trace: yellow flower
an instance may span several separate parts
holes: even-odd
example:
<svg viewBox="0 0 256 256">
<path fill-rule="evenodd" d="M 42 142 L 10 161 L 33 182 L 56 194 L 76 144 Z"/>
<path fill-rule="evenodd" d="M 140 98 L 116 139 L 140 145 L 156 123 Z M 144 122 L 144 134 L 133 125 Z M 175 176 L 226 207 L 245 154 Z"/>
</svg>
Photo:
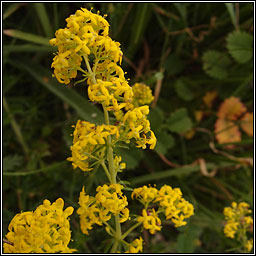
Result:
<svg viewBox="0 0 256 256">
<path fill-rule="evenodd" d="M 225 217 L 226 222 L 223 230 L 225 235 L 226 236 L 233 239 L 234 238 L 243 241 L 247 240 L 247 231 L 251 232 L 251 228 L 253 224 L 253 220 L 251 216 L 245 216 L 251 213 L 251 209 L 250 211 L 249 206 L 250 205 L 245 202 L 240 202 L 239 204 L 235 202 L 231 202 L 231 207 L 226 207 L 224 208 L 223 213 Z M 235 236 L 240 232 L 238 231 L 243 231 L 242 234 L 242 238 L 241 235 Z M 244 248 L 249 248 L 250 244 L 246 244 Z"/>
<path fill-rule="evenodd" d="M 73 139 L 73 144 L 70 148 L 72 152 L 72 157 L 67 158 L 68 161 L 71 161 L 74 169 L 78 167 L 83 171 L 90 171 L 93 169 L 89 167 L 90 163 L 93 159 L 91 154 L 93 154 L 101 145 L 105 145 L 108 135 L 115 135 L 116 140 L 119 136 L 119 132 L 117 127 L 112 125 L 104 125 L 106 124 L 96 126 L 96 125 L 89 122 L 83 121 L 78 120 L 73 134 L 74 138 Z M 95 157 L 97 158 L 99 153 L 101 152 L 97 151 Z"/>
<path fill-rule="evenodd" d="M 161 221 L 157 215 L 157 214 L 155 211 L 155 209 L 147 209 L 149 210 L 143 209 L 142 212 L 142 216 L 139 216 L 137 219 L 138 222 L 142 222 L 145 229 L 148 229 L 151 234 L 155 234 L 156 232 L 161 230 Z"/>
<path fill-rule="evenodd" d="M 143 240 L 141 236 L 139 239 L 135 239 L 132 243 L 129 244 L 129 248 L 127 252 L 126 250 L 126 253 L 135 253 L 142 252 L 143 248 Z"/>
<path fill-rule="evenodd" d="M 108 186 L 109 185 L 105 184 L 102 186 L 98 186 L 96 190 L 97 192 L 95 198 L 98 204 L 99 202 L 101 206 L 109 211 L 115 215 L 120 213 L 128 204 L 126 196 L 122 194 L 121 188 L 122 190 L 123 186 L 119 184 L 112 184 Z"/>
<path fill-rule="evenodd" d="M 134 197 L 140 201 L 144 206 L 146 206 L 150 203 L 154 201 L 158 194 L 158 190 L 157 189 L 152 187 L 148 187 L 144 185 L 143 187 L 140 187 L 133 190 L 132 194 L 131 196 L 133 200 L 134 198 Z"/>
<path fill-rule="evenodd" d="M 123 117 L 120 121 L 120 125 L 121 129 L 120 133 L 123 133 L 123 135 L 121 135 L 127 137 L 127 142 L 128 144 L 133 137 L 136 141 L 137 147 L 140 148 L 144 149 L 146 148 L 146 144 L 150 145 L 150 149 L 154 148 L 156 144 L 156 138 L 153 131 L 150 128 L 150 124 L 146 117 L 149 113 L 149 107 L 147 106 L 141 106 L 129 111 L 125 113 Z M 124 133 L 128 134 L 125 136 Z"/>
<path fill-rule="evenodd" d="M 12 245 L 5 243 L 4 246 L 4 253 L 71 253 L 77 250 L 67 248 L 71 238 L 71 234 L 69 221 L 69 217 L 73 212 L 73 207 L 68 207 L 63 212 L 64 203 L 63 199 L 59 198 L 53 204 L 48 200 L 44 200 L 43 204 L 37 207 L 37 209 L 33 212 L 24 212 L 16 215 L 10 223 L 8 228 L 9 232 L 7 233 L 6 238 Z"/>
<path fill-rule="evenodd" d="M 171 219 L 172 221 L 175 225 L 175 227 L 178 227 L 186 224 L 185 220 L 183 219 L 187 218 L 191 217 L 194 213 L 194 208 L 192 204 L 187 201 L 183 198 L 182 197 L 182 193 L 180 189 L 178 188 L 174 188 L 174 190 L 171 186 L 165 185 L 164 184 L 159 191 L 158 197 L 156 198 L 155 202 L 159 202 L 160 210 L 164 212 L 166 219 Z"/>
<path fill-rule="evenodd" d="M 57 30 L 55 34 L 56 38 L 54 38 L 49 41 L 51 45 L 58 46 L 58 53 L 55 57 L 52 66 L 55 69 L 54 74 L 60 83 L 68 84 L 72 78 L 77 77 L 77 70 L 80 70 L 82 58 L 83 56 L 93 54 L 95 58 L 107 59 L 115 63 L 122 60 L 122 52 L 120 49 L 120 43 L 114 41 L 108 36 L 109 30 L 109 25 L 105 18 L 97 14 L 93 13 L 81 7 L 81 10 L 77 10 L 75 14 L 66 19 L 67 24 L 66 28 Z"/>
<path fill-rule="evenodd" d="M 113 215 L 120 215 L 120 223 L 122 223 L 129 219 L 129 210 L 126 206 L 128 205 L 127 199 L 125 195 L 123 195 L 122 190 L 123 186 L 119 184 L 113 184 L 109 185 L 105 184 L 102 186 L 98 186 L 96 190 L 97 192 L 95 197 L 90 196 L 86 194 L 83 187 L 81 193 L 80 191 L 79 204 L 80 206 L 77 211 L 78 215 L 80 215 L 80 226 L 83 233 L 87 235 L 89 234 L 88 231 L 92 229 L 94 224 L 101 225 L 105 222 L 109 221 Z"/>
<path fill-rule="evenodd" d="M 234 238 L 236 233 L 238 229 L 239 223 L 232 220 L 229 220 L 226 224 L 224 228 L 224 233 L 227 237 L 232 238 Z"/>
<path fill-rule="evenodd" d="M 248 240 L 245 246 L 247 250 L 247 252 L 250 252 L 252 250 L 253 246 L 253 239 L 249 239 L 251 240 Z"/>
<path fill-rule="evenodd" d="M 148 105 L 154 100 L 154 96 L 152 94 L 150 87 L 142 83 L 135 83 L 132 87 L 133 94 L 134 94 L 131 104 L 127 105 L 127 110 L 130 109 L 144 105 Z"/>
</svg>

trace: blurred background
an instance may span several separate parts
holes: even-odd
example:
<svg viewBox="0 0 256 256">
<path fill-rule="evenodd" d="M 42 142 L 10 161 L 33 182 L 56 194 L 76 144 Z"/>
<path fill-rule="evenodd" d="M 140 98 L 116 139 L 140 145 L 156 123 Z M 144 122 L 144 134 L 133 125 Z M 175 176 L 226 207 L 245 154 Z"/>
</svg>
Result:
<svg viewBox="0 0 256 256">
<path fill-rule="evenodd" d="M 98 106 L 88 101 L 86 85 L 82 84 L 74 86 L 75 80 L 68 86 L 59 83 L 52 77 L 51 62 L 57 49 L 49 45 L 48 40 L 53 38 L 56 30 L 66 26 L 65 19 L 81 7 L 93 8 L 93 12 L 99 10 L 102 15 L 107 14 L 107 19 L 110 24 L 110 35 L 112 39 L 121 43 L 121 48 L 124 54 L 122 66 L 131 85 L 137 82 L 142 82 L 150 86 L 155 97 L 150 110 L 149 120 L 158 140 L 155 150 L 143 150 L 134 148 L 118 150 L 128 168 L 118 176 L 130 187 L 137 187 L 146 184 L 155 184 L 159 188 L 165 184 L 175 187 L 180 187 L 185 198 L 195 206 L 195 213 L 186 226 L 175 229 L 168 221 L 164 222 L 162 231 L 153 236 L 143 231 L 145 253 L 223 253 L 237 245 L 235 241 L 224 236 L 223 231 L 224 222 L 223 209 L 233 201 L 244 201 L 253 206 L 253 174 L 252 170 L 253 148 L 253 137 L 242 131 L 240 141 L 221 145 L 216 138 L 215 126 L 220 105 L 228 98 L 237 96 L 249 112 L 253 112 L 253 3 L 49 3 L 2 3 L 3 11 L 3 146 L 3 236 L 7 233 L 8 224 L 16 213 L 33 210 L 47 197 L 51 202 L 62 196 L 67 206 L 71 205 L 77 209 L 79 194 L 84 184 L 87 193 L 93 194 L 97 186 L 103 184 L 106 180 L 101 169 L 88 173 L 73 169 L 71 163 L 66 161 L 70 154 L 72 126 L 79 119 L 99 123 L 103 120 L 101 110 Z M 78 216 L 75 212 L 71 218 L 72 240 L 69 247 L 76 248 L 81 253 L 102 253 L 107 247 L 109 237 L 101 227 L 95 226 L 88 237 L 80 232 Z M 142 208 L 135 202 L 131 202 L 130 207 L 133 212 L 139 214 Z M 138 233 L 134 231 L 131 236 L 137 237 Z M 128 199 L 131 192 L 127 190 Z"/>
</svg>

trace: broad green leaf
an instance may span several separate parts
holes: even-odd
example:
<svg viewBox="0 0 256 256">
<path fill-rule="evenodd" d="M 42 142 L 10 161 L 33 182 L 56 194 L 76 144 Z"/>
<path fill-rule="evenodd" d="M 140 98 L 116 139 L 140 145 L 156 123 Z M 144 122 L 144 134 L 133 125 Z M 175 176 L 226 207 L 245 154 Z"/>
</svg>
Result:
<svg viewBox="0 0 256 256">
<path fill-rule="evenodd" d="M 12 29 L 5 29 L 7 30 L 3 30 L 3 33 L 8 36 L 30 42 L 36 43 L 41 45 L 45 45 L 49 46 L 49 38 L 47 38 L 33 34 L 16 30 Z"/>
<path fill-rule="evenodd" d="M 30 61 L 30 65 L 28 60 L 24 61 L 25 60 L 19 61 L 17 60 L 13 61 L 9 60 L 9 63 L 18 68 L 23 70 L 27 72 L 36 80 L 42 85 L 44 86 L 61 99 L 75 109 L 80 117 L 85 120 L 96 123 L 102 123 L 104 119 L 102 112 L 95 106 L 88 101 L 88 100 L 77 93 L 74 88 L 69 88 L 66 86 L 57 82 L 57 80 L 51 76 L 50 68 L 46 69 L 39 65 Z M 86 86 L 85 89 L 86 91 Z"/>
<path fill-rule="evenodd" d="M 177 95 L 182 99 L 186 101 L 189 101 L 193 99 L 194 97 L 193 91 L 189 88 L 189 86 L 186 82 L 186 81 L 182 79 L 178 79 L 178 81 L 177 79 L 174 85 Z"/>
<path fill-rule="evenodd" d="M 167 129 L 168 127 L 169 131 L 174 132 L 181 134 L 182 134 L 192 129 L 193 125 L 193 124 L 187 113 L 187 109 L 183 108 L 181 108 L 172 113 L 171 114 L 169 118 L 167 120 Z"/>
<path fill-rule="evenodd" d="M 162 123 L 163 123 L 164 119 L 164 114 L 161 108 L 157 107 L 150 109 L 150 112 L 148 118 L 150 122 L 151 129 L 154 131 L 158 130 Z"/>
<path fill-rule="evenodd" d="M 174 54 L 170 54 L 167 58 L 165 62 L 165 69 L 167 74 L 170 75 L 176 75 L 180 73 L 184 70 L 185 66 L 184 62 L 176 55 Z"/>
<path fill-rule="evenodd" d="M 204 227 L 193 224 L 190 224 L 183 233 L 180 233 L 178 237 L 176 247 L 177 245 L 177 252 L 180 253 L 193 253 L 197 245 L 197 241 L 203 230 L 203 228 Z"/>
<path fill-rule="evenodd" d="M 228 56 L 224 53 L 219 52 L 214 50 L 210 50 L 204 53 L 202 58 L 203 60 L 203 68 L 206 73 L 213 78 L 222 79 L 226 78 L 228 75 L 228 68 L 231 63 L 231 62 Z"/>
<path fill-rule="evenodd" d="M 227 40 L 227 48 L 231 56 L 239 63 L 245 63 L 251 60 L 253 55 L 253 36 L 250 34 L 244 31 L 235 31 L 228 35 Z"/>
<path fill-rule="evenodd" d="M 143 151 L 140 149 L 133 146 L 129 149 L 121 148 L 115 148 L 116 153 L 122 156 L 122 162 L 125 162 L 126 164 L 126 170 L 133 169 L 138 165 L 140 161 L 143 157 Z"/>
<path fill-rule="evenodd" d="M 155 149 L 155 150 L 157 153 L 165 155 L 167 153 L 168 149 L 172 148 L 175 144 L 175 141 L 173 136 L 169 134 L 165 131 L 161 132 L 157 132 L 156 134 L 157 142 Z"/>
<path fill-rule="evenodd" d="M 19 155 L 15 154 L 16 155 L 9 155 L 3 158 L 3 172 L 11 171 L 15 170 L 15 168 L 19 167 L 22 163 L 22 161 L 23 157 Z"/>
</svg>

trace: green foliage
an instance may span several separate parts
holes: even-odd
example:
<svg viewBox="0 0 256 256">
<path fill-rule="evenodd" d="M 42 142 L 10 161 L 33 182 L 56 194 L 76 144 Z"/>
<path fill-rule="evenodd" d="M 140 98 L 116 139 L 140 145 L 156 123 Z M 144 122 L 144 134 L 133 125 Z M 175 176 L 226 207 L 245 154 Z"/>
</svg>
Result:
<svg viewBox="0 0 256 256">
<path fill-rule="evenodd" d="M 202 58 L 203 60 L 203 68 L 206 73 L 210 76 L 214 78 L 220 79 L 224 79 L 228 77 L 228 72 L 231 62 L 228 56 L 224 53 L 219 52 L 214 50 L 210 50 L 206 52 L 205 52 Z"/>
<path fill-rule="evenodd" d="M 230 33 L 227 38 L 227 48 L 231 56 L 239 63 L 245 63 L 251 60 L 253 55 L 253 36 L 246 32 L 242 31 L 235 31 L 231 33 Z"/>
<path fill-rule="evenodd" d="M 201 234 L 203 230 L 203 227 L 201 226 L 195 225 L 191 224 L 193 225 L 188 225 L 188 226 L 185 231 L 181 233 L 178 237 L 177 242 L 177 252 L 180 253 L 194 253 L 195 250 L 199 241 L 198 239 Z"/>
<path fill-rule="evenodd" d="M 167 127 L 171 132 L 175 132 L 179 134 L 185 133 L 191 129 L 192 129 L 193 125 L 192 120 L 189 118 L 188 114 L 187 109 L 183 108 L 181 108 L 172 113 L 171 114 L 169 118 L 167 120 Z"/>
<path fill-rule="evenodd" d="M 186 101 L 191 101 L 194 97 L 193 91 L 190 89 L 188 84 L 186 80 L 182 79 L 179 79 L 178 81 L 177 79 L 174 85 L 177 95 L 182 99 Z"/>
<path fill-rule="evenodd" d="M 22 156 L 16 154 L 14 155 L 10 155 L 3 158 L 3 171 L 5 172 L 9 171 L 13 171 L 22 164 L 22 158 L 23 160 Z"/>
<path fill-rule="evenodd" d="M 141 233 L 139 229 L 134 230 L 128 238 L 131 241 L 141 234 L 146 241 L 144 253 L 223 253 L 238 246 L 234 240 L 223 237 L 223 208 L 229 205 L 232 201 L 253 203 L 253 174 L 251 166 L 243 162 L 239 162 L 218 152 L 224 152 L 239 158 L 253 158 L 253 139 L 244 133 L 241 141 L 232 148 L 217 144 L 214 138 L 214 127 L 217 112 L 222 101 L 232 95 L 238 97 L 246 106 L 249 112 L 253 112 L 253 3 L 166 3 L 162 2 L 150 3 L 83 3 L 79 2 L 33 3 L 3 3 L 3 95 L 8 107 L 3 106 L 3 138 L 2 143 L 3 155 L 3 238 L 7 231 L 8 224 L 15 214 L 22 211 L 33 210 L 46 198 L 52 201 L 62 196 L 66 204 L 78 208 L 78 197 L 83 185 L 88 194 L 106 181 L 103 170 L 99 167 L 93 172 L 83 172 L 78 169 L 74 170 L 66 158 L 70 156 L 73 127 L 78 119 L 101 123 L 103 119 L 102 108 L 87 100 L 87 86 L 83 84 L 74 85 L 75 79 L 68 87 L 58 83 L 52 75 L 51 65 L 56 48 L 50 46 L 48 40 L 53 37 L 56 29 L 65 27 L 65 19 L 81 7 L 108 14 L 111 38 L 121 43 L 121 48 L 124 54 L 122 66 L 131 85 L 137 82 L 143 82 L 150 86 L 154 94 L 159 91 L 159 96 L 150 109 L 149 120 L 158 140 L 155 150 L 141 150 L 132 145 L 128 149 L 119 145 L 116 149 L 122 156 L 122 161 L 127 163 L 127 169 L 118 174 L 118 178 L 126 187 L 126 196 L 130 198 L 130 187 L 151 184 L 155 184 L 159 188 L 164 184 L 180 188 L 185 198 L 189 198 L 195 207 L 195 214 L 190 220 L 187 226 L 178 230 L 164 222 L 162 232 L 154 236 Z M 71 217 L 72 239 L 71 247 L 78 249 L 78 253 L 102 253 L 109 244 L 109 236 L 101 229 L 94 229 L 88 237 L 81 233 L 78 216 L 75 211 Z M 202 99 L 208 91 L 217 91 L 217 96 L 211 108 L 206 107 Z M 218 169 L 214 177 L 204 176 L 198 162 L 198 158 L 205 159 L 207 172 Z M 203 111 L 203 117 L 199 122 L 194 119 L 194 111 Z M 129 206 L 139 213 L 141 209 L 135 201 L 129 201 Z M 196 132 L 187 140 L 186 133 L 192 131 Z M 219 151 L 214 152 L 210 146 L 211 141 Z M 80 73 L 77 80 L 84 79 Z M 241 253 L 238 248 L 235 253 Z"/>
</svg>

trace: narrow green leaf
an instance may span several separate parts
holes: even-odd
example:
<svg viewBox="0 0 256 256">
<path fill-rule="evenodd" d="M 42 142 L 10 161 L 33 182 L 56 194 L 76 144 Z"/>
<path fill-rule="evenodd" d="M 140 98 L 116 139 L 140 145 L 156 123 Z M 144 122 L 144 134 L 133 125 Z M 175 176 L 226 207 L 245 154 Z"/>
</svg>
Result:
<svg viewBox="0 0 256 256">
<path fill-rule="evenodd" d="M 15 52 L 48 52 L 50 53 L 57 50 L 57 47 L 49 46 L 51 45 L 46 46 L 31 44 L 26 44 L 22 45 L 4 45 L 3 47 L 3 51 L 4 53 Z M 55 48 L 56 50 L 52 50 Z"/>
<path fill-rule="evenodd" d="M 200 171 L 200 167 L 198 166 L 190 166 L 188 167 L 184 167 L 176 168 L 149 174 L 138 177 L 133 179 L 131 182 L 133 185 L 141 183 L 146 183 L 151 181 L 154 182 L 157 180 L 164 179 L 174 176 L 177 176 L 188 175 L 192 173 Z M 207 168 L 211 169 L 216 167 L 216 165 L 212 164 L 207 164 Z"/>
<path fill-rule="evenodd" d="M 27 4 L 25 3 L 13 3 L 15 4 L 11 4 L 4 13 L 3 16 L 3 20 L 5 20 L 7 18 L 20 8 L 22 6 Z"/>
<path fill-rule="evenodd" d="M 92 104 L 87 101 L 87 99 L 78 94 L 74 89 L 69 88 L 66 86 L 58 83 L 56 79 L 51 77 L 51 72 L 47 69 L 45 69 L 41 66 L 37 64 L 27 60 L 23 60 L 21 61 L 17 60 L 13 61 L 9 60 L 9 63 L 18 68 L 23 70 L 27 72 L 36 80 L 65 102 L 75 109 L 80 117 L 85 120 L 92 122 L 98 123 L 102 123 L 104 119 L 102 112 L 96 107 Z M 85 89 L 86 91 L 86 86 Z"/>
<path fill-rule="evenodd" d="M 180 14 L 184 22 L 184 24 L 187 24 L 187 8 L 186 4 L 182 3 L 173 3 L 175 7 L 176 7 Z"/>
<path fill-rule="evenodd" d="M 7 30 L 3 30 L 3 33 L 8 36 L 12 37 L 26 41 L 32 42 L 35 43 L 42 45 L 45 45 L 49 46 L 49 39 L 47 38 L 36 35 L 29 33 L 16 30 L 12 29 L 5 29 Z"/>
<path fill-rule="evenodd" d="M 253 36 L 250 34 L 244 31 L 235 31 L 228 35 L 227 40 L 227 48 L 231 56 L 239 63 L 245 63 L 251 60 L 253 56 Z"/>
<path fill-rule="evenodd" d="M 134 22 L 132 25 L 132 32 L 130 36 L 130 41 L 128 50 L 126 54 L 127 55 L 131 58 L 136 50 L 138 46 L 138 45 L 141 40 L 143 36 L 143 33 L 148 23 L 150 17 L 151 5 L 148 3 L 142 3 L 144 4 L 136 5 L 136 15 L 134 21 Z"/>
<path fill-rule="evenodd" d="M 50 38 L 51 37 L 54 35 L 53 32 L 49 18 L 47 14 L 47 12 L 44 3 L 34 3 L 34 6 L 38 15 L 39 18 L 42 26 L 44 30 L 46 36 Z"/>
<path fill-rule="evenodd" d="M 3 175 L 6 176 L 25 176 L 35 174 L 42 172 L 52 171 L 57 170 L 61 168 L 63 168 L 63 166 L 67 164 L 67 161 L 63 161 L 63 162 L 56 163 L 43 168 L 37 170 L 31 171 L 19 172 L 21 171 L 13 172 L 3 172 Z"/>
<path fill-rule="evenodd" d="M 234 3 L 225 3 L 225 5 L 228 11 L 232 22 L 234 26 L 235 29 L 236 27 L 236 17 Z"/>
<path fill-rule="evenodd" d="M 152 173 L 135 178 L 132 179 L 131 182 L 132 185 L 140 184 L 141 183 L 154 182 L 157 180 L 165 179 L 170 177 L 175 176 L 177 177 L 185 175 L 189 175 L 195 172 L 199 172 L 200 170 L 200 166 L 196 165 L 198 166 L 192 166 L 182 167 L 178 168 L 170 169 L 163 171 Z M 229 163 L 223 162 L 225 163 L 219 163 L 219 166 L 213 163 L 207 163 L 206 166 L 207 169 L 213 169 L 217 167 L 221 168 L 222 167 L 226 167 L 232 165 Z"/>
</svg>

